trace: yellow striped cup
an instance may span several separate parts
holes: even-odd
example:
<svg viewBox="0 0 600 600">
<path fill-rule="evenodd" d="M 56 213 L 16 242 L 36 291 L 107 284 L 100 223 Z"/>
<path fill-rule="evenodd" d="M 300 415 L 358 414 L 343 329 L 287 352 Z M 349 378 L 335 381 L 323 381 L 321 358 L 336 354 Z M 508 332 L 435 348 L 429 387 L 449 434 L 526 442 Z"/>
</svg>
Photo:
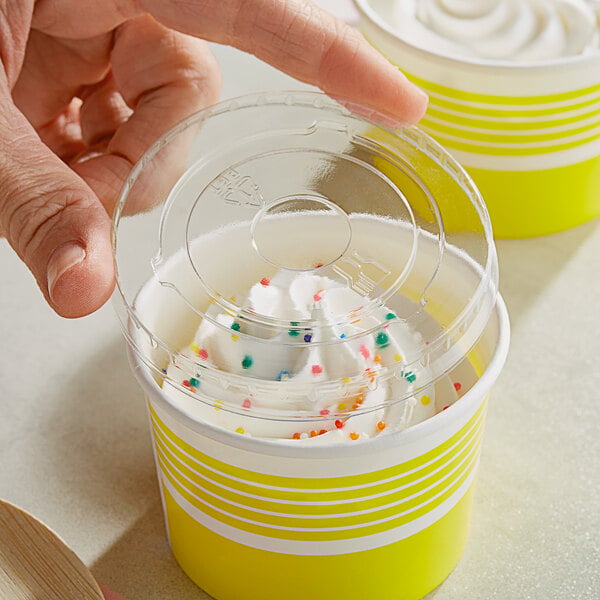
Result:
<svg viewBox="0 0 600 600">
<path fill-rule="evenodd" d="M 366 38 L 430 96 L 430 106 L 420 126 L 452 153 L 472 176 L 483 196 L 497 237 L 515 238 L 542 235 L 559 231 L 578 225 L 600 215 L 600 55 L 587 55 L 539 63 L 524 64 L 451 58 L 418 48 L 397 36 L 384 19 L 387 0 L 354 0 L 360 15 L 360 28 Z"/>
<path fill-rule="evenodd" d="M 193 580 L 218 600 L 355 600 L 374 599 L 417 600 L 439 585 L 459 560 L 466 541 L 472 492 L 479 458 L 487 394 L 503 366 L 508 349 L 509 327 L 505 308 L 497 292 L 497 261 L 486 209 L 470 178 L 438 144 L 416 128 L 393 132 L 352 116 L 346 109 L 321 94 L 284 92 L 236 98 L 191 116 L 158 141 L 135 166 L 117 204 L 112 231 L 118 284 L 115 303 L 128 344 L 132 370 L 147 395 L 157 469 L 170 543 L 177 561 Z M 227 283 L 242 291 L 262 279 L 267 261 L 253 246 L 252 225 L 280 200 L 309 187 L 332 198 L 343 197 L 352 244 L 338 258 L 353 258 L 353 275 L 340 268 L 343 278 L 359 283 L 365 300 L 395 293 L 419 352 L 406 363 L 428 374 L 411 391 L 411 402 L 430 403 L 429 386 L 447 386 L 435 399 L 436 415 L 407 429 L 397 430 L 393 421 L 383 434 L 342 444 L 256 437 L 225 429 L 238 408 L 218 394 L 229 389 L 231 378 L 217 369 L 220 386 L 180 396 L 168 392 L 181 385 L 166 368 L 179 366 L 183 348 Z M 180 142 L 201 123 L 203 128 L 189 147 L 188 170 L 174 183 L 164 204 L 129 218 L 127 209 L 151 189 L 144 174 L 161 172 Z M 317 234 L 321 253 L 330 246 L 329 217 L 302 210 L 293 218 L 260 221 L 266 238 L 288 239 L 295 228 Z M 285 410 L 249 413 L 243 418 L 302 422 L 306 414 Z M 367 265 L 394 268 L 400 288 L 375 279 Z M 319 395 L 331 381 L 314 383 L 305 393 Z M 271 336 L 272 356 L 283 347 Z M 291 257 L 305 252 L 305 246 L 293 246 Z M 260 380 L 247 376 L 244 383 L 253 387 Z M 215 375 L 203 369 L 202 378 Z"/>
<path fill-rule="evenodd" d="M 308 593 L 313 600 L 361 600 L 365 598 L 415 600 L 423 597 L 446 578 L 461 556 L 466 540 L 474 481 L 479 458 L 487 394 L 505 362 L 508 345 L 508 318 L 501 298 L 480 341 L 467 357 L 478 377 L 457 403 L 434 417 L 407 430 L 354 445 L 298 446 L 238 435 L 191 418 L 166 395 L 138 354 L 130 348 L 129 355 L 133 370 L 147 396 L 157 468 L 169 539 L 175 557 L 190 578 L 218 600 L 304 600 Z"/>
</svg>

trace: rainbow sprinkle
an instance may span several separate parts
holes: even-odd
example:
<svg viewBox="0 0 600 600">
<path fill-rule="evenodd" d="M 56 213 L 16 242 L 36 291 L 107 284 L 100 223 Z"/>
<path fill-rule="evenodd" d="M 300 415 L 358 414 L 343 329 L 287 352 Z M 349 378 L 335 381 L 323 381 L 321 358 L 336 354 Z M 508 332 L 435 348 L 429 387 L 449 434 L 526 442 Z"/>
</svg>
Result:
<svg viewBox="0 0 600 600">
<path fill-rule="evenodd" d="M 281 381 L 284 379 L 290 378 L 289 377 L 290 375 L 289 371 L 285 370 L 281 370 L 277 376 L 276 375 L 276 380 L 280 382 Z"/>
<path fill-rule="evenodd" d="M 389 337 L 386 333 L 382 332 L 381 332 L 377 334 L 376 339 L 375 341 L 378 347 L 382 348 L 386 348 L 389 344 Z"/>
</svg>

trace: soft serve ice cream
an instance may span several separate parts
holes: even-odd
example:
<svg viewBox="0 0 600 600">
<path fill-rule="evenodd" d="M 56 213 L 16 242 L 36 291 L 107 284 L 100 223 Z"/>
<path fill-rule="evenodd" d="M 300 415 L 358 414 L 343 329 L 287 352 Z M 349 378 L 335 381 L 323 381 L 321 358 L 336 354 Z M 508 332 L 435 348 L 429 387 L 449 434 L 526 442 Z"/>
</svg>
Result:
<svg viewBox="0 0 600 600">
<path fill-rule="evenodd" d="M 261 314 L 261 319 L 251 320 L 229 313 L 215 303 L 209 307 L 189 346 L 182 350 L 183 360 L 170 362 L 163 386 L 167 394 L 185 410 L 206 421 L 240 434 L 310 443 L 332 443 L 358 440 L 401 430 L 430 417 L 457 399 L 457 388 L 448 378 L 423 388 L 418 380 L 424 373 L 398 368 L 407 349 L 424 343 L 420 335 L 407 329 L 391 326 L 399 317 L 385 306 L 363 315 L 364 298 L 341 282 L 310 272 L 279 271 L 272 278 L 264 277 L 250 288 L 242 304 L 250 314 Z M 284 328 L 270 326 L 270 320 L 286 324 Z M 349 318 L 340 320 L 342 313 Z"/>
<path fill-rule="evenodd" d="M 394 0 L 389 24 L 406 41 L 439 54 L 473 58 L 528 62 L 548 60 L 599 51 L 599 29 L 598 24 L 600 9 L 598 2 L 585 0 Z"/>
</svg>

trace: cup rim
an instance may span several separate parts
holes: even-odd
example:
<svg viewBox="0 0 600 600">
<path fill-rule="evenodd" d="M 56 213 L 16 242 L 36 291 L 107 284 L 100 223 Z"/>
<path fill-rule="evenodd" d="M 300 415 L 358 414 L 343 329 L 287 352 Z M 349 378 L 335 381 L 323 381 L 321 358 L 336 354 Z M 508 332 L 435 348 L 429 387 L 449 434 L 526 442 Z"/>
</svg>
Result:
<svg viewBox="0 0 600 600">
<path fill-rule="evenodd" d="M 319 459 L 328 459 L 353 456 L 361 456 L 367 453 L 385 451 L 400 444 L 406 445 L 424 438 L 443 428 L 451 420 L 456 420 L 467 414 L 489 391 L 502 370 L 508 354 L 510 338 L 510 324 L 507 309 L 502 298 L 498 292 L 492 318 L 498 319 L 498 338 L 491 359 L 483 372 L 472 387 L 452 406 L 452 410 L 440 411 L 435 415 L 405 430 L 365 440 L 359 443 L 341 443 L 322 445 L 296 445 L 292 443 L 283 443 L 279 440 L 245 436 L 229 431 L 210 423 L 197 420 L 181 411 L 170 397 L 165 394 L 152 376 L 148 367 L 135 352 L 130 344 L 127 344 L 127 352 L 130 364 L 138 382 L 147 396 L 159 405 L 162 410 L 196 433 L 228 446 L 244 451 L 266 455 L 294 458 Z"/>
<path fill-rule="evenodd" d="M 462 66 L 466 65 L 475 69 L 492 69 L 499 71 L 517 72 L 530 74 L 532 70 L 546 71 L 550 68 L 557 69 L 567 69 L 576 66 L 584 67 L 589 63 L 595 63 L 600 62 L 600 52 L 563 57 L 541 61 L 513 61 L 490 59 L 481 59 L 440 54 L 431 50 L 412 44 L 401 37 L 383 21 L 378 12 L 371 7 L 369 0 L 352 0 L 357 10 L 362 18 L 378 28 L 379 32 L 397 44 L 400 44 L 424 57 L 437 60 L 447 64 Z"/>
</svg>

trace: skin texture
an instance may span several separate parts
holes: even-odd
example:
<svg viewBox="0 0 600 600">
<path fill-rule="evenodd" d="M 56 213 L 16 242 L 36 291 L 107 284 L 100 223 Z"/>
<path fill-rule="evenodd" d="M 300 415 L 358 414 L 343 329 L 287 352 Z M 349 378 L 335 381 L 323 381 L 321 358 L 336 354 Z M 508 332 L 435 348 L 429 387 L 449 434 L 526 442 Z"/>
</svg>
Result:
<svg viewBox="0 0 600 600">
<path fill-rule="evenodd" d="M 394 125 L 414 123 L 425 113 L 427 97 L 370 47 L 358 33 L 311 4 L 298 0 L 23 0 L 0 0 L 0 231 L 30 269 L 51 308 L 64 317 L 79 317 L 94 311 L 107 301 L 115 284 L 109 235 L 111 211 L 119 190 L 132 165 L 161 133 L 188 115 L 219 100 L 220 73 L 205 40 L 237 46 L 301 80 L 316 85 L 328 93 L 366 106 L 360 111 Z"/>
</svg>

